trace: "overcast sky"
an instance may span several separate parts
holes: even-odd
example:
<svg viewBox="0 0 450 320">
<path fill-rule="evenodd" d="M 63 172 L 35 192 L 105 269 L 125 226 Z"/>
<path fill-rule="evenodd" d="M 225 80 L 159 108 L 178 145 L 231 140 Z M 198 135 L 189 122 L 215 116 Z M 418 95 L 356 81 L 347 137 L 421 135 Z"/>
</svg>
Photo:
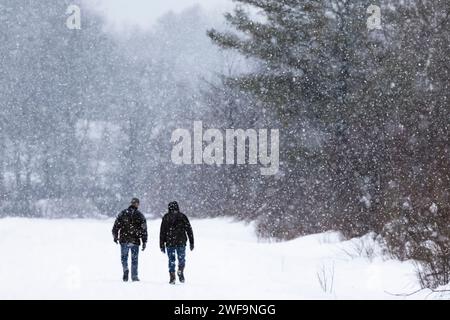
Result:
<svg viewBox="0 0 450 320">
<path fill-rule="evenodd" d="M 219 13 L 232 6 L 232 0 L 96 0 L 95 2 L 98 9 L 102 11 L 109 18 L 110 22 L 119 25 L 138 25 L 145 28 L 153 25 L 153 24 L 160 16 L 169 11 L 179 12 L 187 8 L 197 4 L 200 5 L 208 11 Z M 92 0 L 87 2 L 93 4 Z"/>
</svg>

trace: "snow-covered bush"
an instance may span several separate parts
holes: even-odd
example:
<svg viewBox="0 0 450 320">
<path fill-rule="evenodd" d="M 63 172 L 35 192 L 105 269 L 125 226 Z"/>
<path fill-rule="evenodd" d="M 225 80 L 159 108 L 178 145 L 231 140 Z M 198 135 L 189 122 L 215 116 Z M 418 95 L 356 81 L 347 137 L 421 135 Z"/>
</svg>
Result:
<svg viewBox="0 0 450 320">
<path fill-rule="evenodd" d="M 424 288 L 436 288 L 440 286 L 444 286 L 450 283 L 450 209 L 448 205 L 438 206 L 435 202 L 419 210 L 412 206 L 405 212 L 403 217 L 393 221 L 385 226 L 381 235 L 388 253 L 397 258 L 403 260 L 411 259 L 416 262 L 418 279 Z"/>
</svg>

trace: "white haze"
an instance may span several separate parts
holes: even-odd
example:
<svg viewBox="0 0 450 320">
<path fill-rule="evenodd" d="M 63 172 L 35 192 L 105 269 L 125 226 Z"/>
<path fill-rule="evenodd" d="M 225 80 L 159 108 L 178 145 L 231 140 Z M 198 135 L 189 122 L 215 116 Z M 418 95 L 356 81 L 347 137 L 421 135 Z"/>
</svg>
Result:
<svg viewBox="0 0 450 320">
<path fill-rule="evenodd" d="M 179 13 L 187 8 L 198 5 L 206 11 L 214 15 L 221 15 L 227 9 L 232 8 L 233 1 L 229 0 L 166 0 L 164 1 L 156 0 L 86 0 L 86 2 L 98 11 L 103 13 L 110 24 L 117 28 L 137 26 L 141 28 L 146 29 L 153 27 L 160 17 L 169 12 Z"/>
</svg>

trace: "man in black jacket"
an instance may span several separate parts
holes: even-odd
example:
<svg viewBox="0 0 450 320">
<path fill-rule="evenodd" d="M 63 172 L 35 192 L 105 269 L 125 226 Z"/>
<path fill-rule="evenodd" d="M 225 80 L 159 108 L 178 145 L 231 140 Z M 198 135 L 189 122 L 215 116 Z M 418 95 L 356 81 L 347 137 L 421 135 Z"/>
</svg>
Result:
<svg viewBox="0 0 450 320">
<path fill-rule="evenodd" d="M 177 202 L 171 202 L 168 207 L 169 213 L 164 216 L 162 220 L 160 232 L 160 245 L 161 251 L 165 254 L 167 248 L 167 253 L 169 260 L 169 264 L 170 284 L 175 284 L 176 279 L 175 275 L 176 263 L 176 254 L 178 257 L 178 276 L 181 283 L 185 281 L 184 275 L 186 248 L 187 238 L 189 238 L 191 252 L 194 248 L 194 240 L 193 231 L 188 218 L 184 214 L 180 212 L 179 207 Z"/>
<path fill-rule="evenodd" d="M 131 271 L 132 281 L 139 281 L 138 274 L 138 262 L 139 248 L 142 239 L 142 251 L 144 251 L 146 247 L 148 235 L 147 234 L 147 226 L 145 216 L 138 210 L 139 204 L 139 199 L 133 197 L 130 207 L 120 213 L 115 222 L 112 231 L 115 244 L 120 243 L 121 249 L 121 260 L 123 268 L 123 281 L 128 281 L 129 272 L 128 265 L 128 259 L 129 251 L 131 251 L 131 258 L 132 264 Z"/>
</svg>

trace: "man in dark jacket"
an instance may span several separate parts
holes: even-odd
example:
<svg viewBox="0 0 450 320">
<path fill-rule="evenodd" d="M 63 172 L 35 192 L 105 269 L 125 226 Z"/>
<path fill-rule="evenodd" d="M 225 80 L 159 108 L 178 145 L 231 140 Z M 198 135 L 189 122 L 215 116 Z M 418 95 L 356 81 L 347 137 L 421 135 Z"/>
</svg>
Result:
<svg viewBox="0 0 450 320">
<path fill-rule="evenodd" d="M 168 207 L 169 213 L 164 216 L 162 220 L 160 232 L 160 248 L 163 253 L 167 253 L 169 260 L 169 264 L 170 284 L 175 284 L 176 279 L 175 275 L 176 263 L 176 254 L 178 257 L 178 276 L 181 283 L 185 281 L 184 275 L 186 248 L 187 238 L 189 238 L 191 252 L 194 248 L 194 240 L 193 231 L 188 218 L 184 214 L 180 212 L 179 207 L 177 202 L 171 202 Z"/>
<path fill-rule="evenodd" d="M 139 281 L 138 274 L 138 262 L 139 248 L 142 239 L 142 251 L 144 251 L 146 247 L 148 235 L 147 234 L 147 226 L 145 216 L 138 210 L 139 204 L 139 199 L 133 197 L 130 207 L 120 213 L 115 222 L 112 231 L 115 244 L 120 243 L 121 249 L 121 260 L 123 268 L 123 281 L 128 281 L 129 272 L 128 265 L 128 259 L 129 251 L 131 251 L 131 259 L 132 263 L 131 270 L 132 281 Z"/>
</svg>

